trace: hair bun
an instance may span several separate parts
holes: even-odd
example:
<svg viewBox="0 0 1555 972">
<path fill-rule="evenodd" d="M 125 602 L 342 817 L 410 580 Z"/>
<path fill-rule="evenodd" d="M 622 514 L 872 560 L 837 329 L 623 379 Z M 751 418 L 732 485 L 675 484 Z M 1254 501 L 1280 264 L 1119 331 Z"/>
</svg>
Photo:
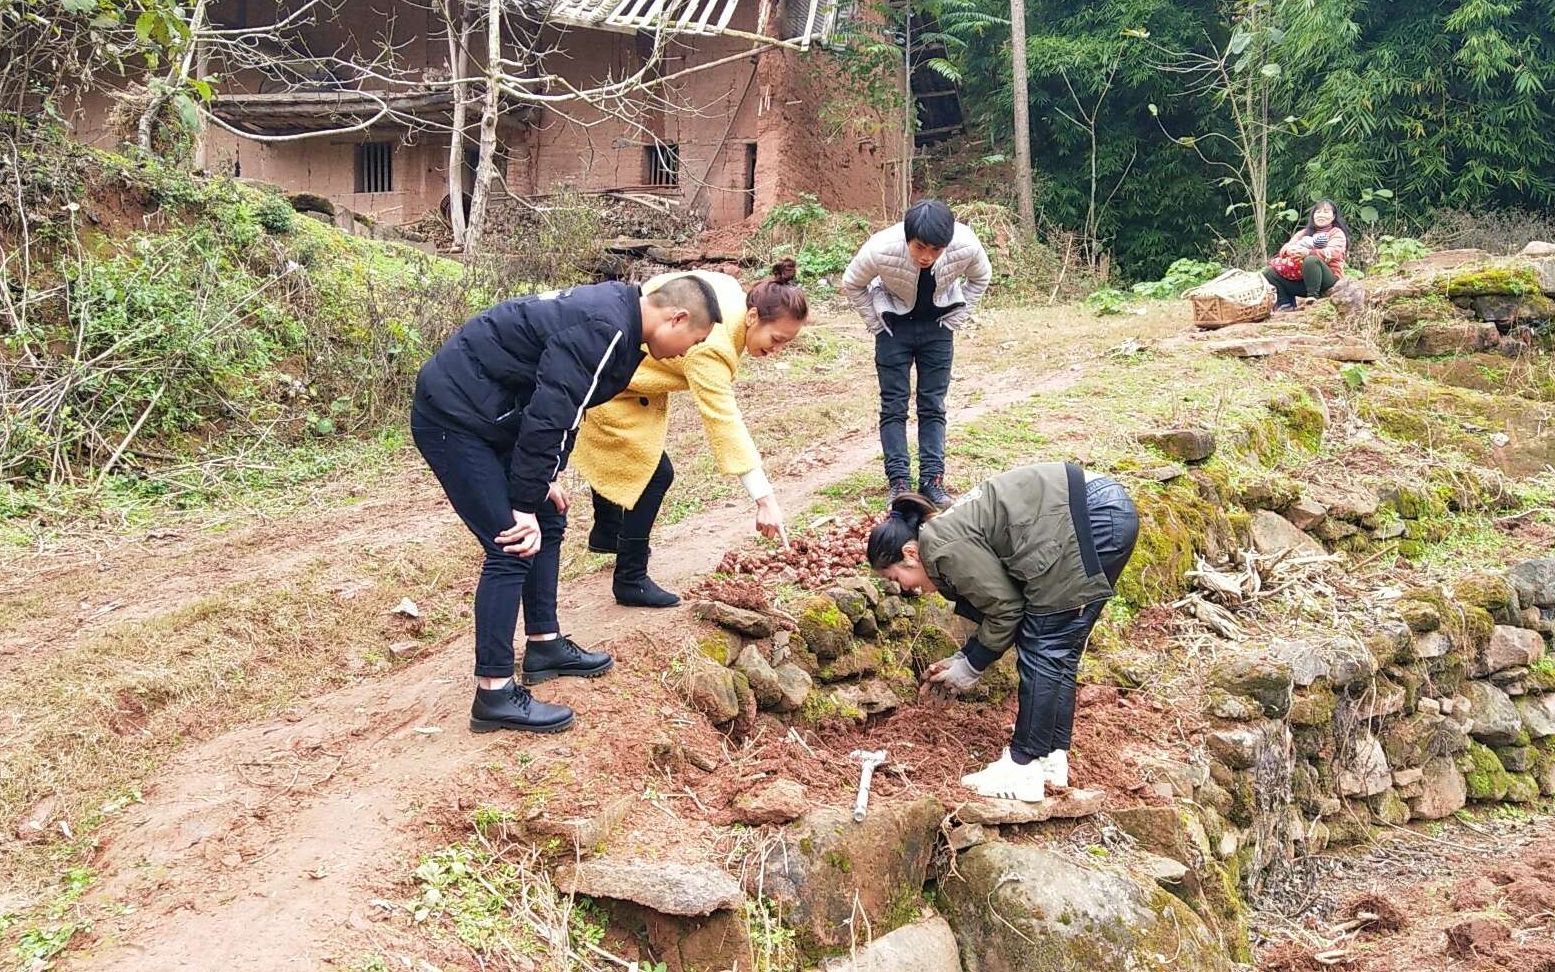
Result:
<svg viewBox="0 0 1555 972">
<path fill-rule="evenodd" d="M 797 264 L 793 258 L 783 258 L 772 266 L 772 278 L 775 283 L 782 285 L 792 284 L 795 280 L 797 275 Z"/>
<path fill-rule="evenodd" d="M 915 532 L 919 529 L 923 522 L 931 516 L 936 509 L 926 498 L 916 494 L 907 494 L 897 498 L 890 506 L 890 513 L 900 517 Z"/>
</svg>

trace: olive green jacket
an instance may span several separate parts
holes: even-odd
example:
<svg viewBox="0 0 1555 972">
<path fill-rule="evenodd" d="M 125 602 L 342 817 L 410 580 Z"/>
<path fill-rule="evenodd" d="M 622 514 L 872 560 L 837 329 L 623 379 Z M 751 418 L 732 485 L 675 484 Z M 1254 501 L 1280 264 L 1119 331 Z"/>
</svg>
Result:
<svg viewBox="0 0 1555 972">
<path fill-rule="evenodd" d="M 1003 473 L 962 496 L 952 508 L 923 524 L 919 538 L 920 557 L 931 580 L 945 597 L 968 605 L 981 615 L 976 641 L 994 653 L 1003 652 L 1011 645 L 1024 614 L 1058 614 L 1112 596 L 1113 588 L 1102 570 L 1088 576 L 1069 501 L 1069 475 L 1064 463 L 1042 463 Z"/>
</svg>

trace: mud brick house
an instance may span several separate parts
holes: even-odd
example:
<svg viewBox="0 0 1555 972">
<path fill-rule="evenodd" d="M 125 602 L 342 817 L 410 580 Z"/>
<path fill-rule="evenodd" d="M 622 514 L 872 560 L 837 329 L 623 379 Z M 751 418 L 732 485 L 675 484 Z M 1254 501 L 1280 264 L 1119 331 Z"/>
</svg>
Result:
<svg viewBox="0 0 1555 972">
<path fill-rule="evenodd" d="M 663 56 L 652 69 L 664 78 L 698 65 L 728 61 L 661 86 L 661 96 L 609 112 L 573 102 L 560 109 L 530 104 L 504 104 L 498 129 L 498 168 L 509 194 L 538 197 L 568 187 L 591 192 L 622 190 L 657 195 L 685 207 L 716 228 L 809 192 L 829 207 L 884 215 L 896 209 L 902 140 L 900 121 L 862 106 L 838 103 L 848 90 L 824 40 L 839 18 L 835 0 L 548 0 L 509 8 L 509 18 L 527 27 L 530 47 L 545 52 L 544 71 L 577 89 L 631 76 L 652 62 L 653 30 L 668 34 Z M 273 137 L 335 132 L 296 140 L 252 140 L 211 125 L 199 155 L 207 169 L 317 194 L 388 225 L 404 224 L 449 204 L 449 123 L 452 90 L 413 84 L 452 78 L 446 21 L 427 0 L 341 0 L 329 17 L 297 28 L 289 48 L 319 55 L 315 69 L 293 55 L 282 71 L 207 69 L 218 78 L 212 109 L 221 121 L 248 134 Z M 211 24 L 223 28 L 272 23 L 287 16 L 286 0 L 213 0 Z M 97 144 L 112 144 L 107 94 L 84 100 L 77 124 L 78 136 Z M 381 60 L 391 51 L 397 83 L 340 67 L 341 62 Z M 478 104 L 464 143 L 464 184 L 468 192 L 478 160 Z M 797 42 L 743 57 L 756 33 Z M 363 131 L 338 132 L 378 114 L 386 102 L 392 113 Z M 479 31 L 468 47 L 485 50 Z"/>
</svg>

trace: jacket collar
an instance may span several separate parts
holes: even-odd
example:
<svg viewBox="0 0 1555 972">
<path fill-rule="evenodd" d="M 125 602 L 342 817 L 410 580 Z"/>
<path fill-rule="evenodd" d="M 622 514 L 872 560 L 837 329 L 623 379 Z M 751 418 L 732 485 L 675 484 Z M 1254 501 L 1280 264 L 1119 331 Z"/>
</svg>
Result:
<svg viewBox="0 0 1555 972">
<path fill-rule="evenodd" d="M 641 306 L 642 291 L 640 285 L 629 285 L 628 300 L 627 326 L 624 331 L 630 347 L 641 348 L 644 342 Z"/>
</svg>

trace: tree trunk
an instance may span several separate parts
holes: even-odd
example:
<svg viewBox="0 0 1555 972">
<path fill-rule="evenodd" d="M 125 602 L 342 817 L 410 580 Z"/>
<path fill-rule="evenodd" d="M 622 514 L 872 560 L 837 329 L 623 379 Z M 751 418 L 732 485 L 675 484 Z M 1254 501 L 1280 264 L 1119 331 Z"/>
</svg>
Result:
<svg viewBox="0 0 1555 972">
<path fill-rule="evenodd" d="M 197 51 L 200 47 L 196 39 L 205 26 L 207 0 L 198 0 L 190 18 L 190 37 L 187 45 L 179 58 L 171 63 L 164 83 L 159 92 L 154 83 L 147 86 L 152 93 L 151 100 L 143 111 L 137 125 L 137 140 L 140 150 L 149 155 L 153 152 L 157 120 L 162 111 L 180 89 L 187 88 Z M 199 155 L 203 157 L 203 122 L 200 131 L 193 133 Z"/>
<path fill-rule="evenodd" d="M 500 109 L 500 94 L 502 11 L 501 0 L 488 0 L 486 88 L 481 121 L 480 153 L 473 190 L 471 208 L 464 251 L 468 255 L 474 255 L 481 247 L 492 185 L 496 175 L 497 128 Z"/>
<path fill-rule="evenodd" d="M 450 219 L 454 248 L 463 250 L 466 242 L 467 232 L 466 214 L 463 202 L 464 188 L 463 180 L 464 166 L 463 160 L 464 132 L 467 116 L 468 85 L 457 82 L 454 87 L 454 100 L 448 160 L 448 187 L 450 203 Z M 456 80 L 464 78 L 468 68 L 468 44 L 471 24 L 463 6 L 460 2 L 445 8 L 448 33 L 450 68 Z"/>
<path fill-rule="evenodd" d="M 900 169 L 900 209 L 903 213 L 912 202 L 913 166 L 915 151 L 915 103 L 912 92 L 911 80 L 912 76 L 912 4 L 910 0 L 906 5 L 904 29 L 903 88 L 903 128 L 902 159 Z"/>
<path fill-rule="evenodd" d="M 1022 230 L 1031 239 L 1036 235 L 1030 138 L 1026 29 L 1024 0 L 1010 0 L 1010 12 L 1012 36 L 1013 97 L 1015 150 L 1015 177 L 1019 218 Z"/>
</svg>

